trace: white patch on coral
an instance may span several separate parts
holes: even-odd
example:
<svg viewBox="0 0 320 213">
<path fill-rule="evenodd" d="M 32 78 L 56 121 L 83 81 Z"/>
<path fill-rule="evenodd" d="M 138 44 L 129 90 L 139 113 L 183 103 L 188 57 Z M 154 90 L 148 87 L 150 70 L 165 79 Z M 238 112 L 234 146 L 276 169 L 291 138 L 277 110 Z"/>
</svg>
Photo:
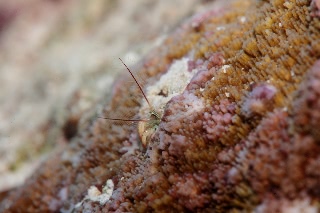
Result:
<svg viewBox="0 0 320 213">
<path fill-rule="evenodd" d="M 225 27 L 223 26 L 219 26 L 217 27 L 216 28 L 217 31 L 225 30 Z"/>
<path fill-rule="evenodd" d="M 194 94 L 187 92 L 188 93 L 184 93 L 184 95 L 185 99 L 183 100 L 182 104 L 185 104 L 184 105 L 187 110 L 183 115 L 184 116 L 188 115 L 189 116 L 197 112 L 201 112 L 204 108 L 204 102 L 196 96 Z"/>
<path fill-rule="evenodd" d="M 292 201 L 284 200 L 270 201 L 272 202 L 276 202 L 279 207 L 280 205 L 280 212 L 287 213 L 301 213 L 299 212 L 308 213 L 317 213 L 319 209 L 318 208 L 316 205 L 312 205 L 309 199 L 306 199 L 302 200 L 296 200 Z M 253 212 L 256 213 L 268 212 L 269 202 L 265 202 L 257 206 Z"/>
<path fill-rule="evenodd" d="M 158 113 L 162 115 L 166 104 L 171 98 L 182 93 L 183 92 L 193 76 L 197 73 L 197 69 L 191 70 L 193 71 L 188 71 L 188 61 L 191 60 L 187 58 L 183 58 L 176 61 L 171 65 L 166 74 L 162 75 L 162 77 L 154 84 L 147 87 L 146 91 L 146 95 L 151 104 Z M 140 114 L 139 112 L 141 118 L 148 118 L 150 114 L 150 109 L 147 103 L 144 103 L 140 109 Z"/>
<path fill-rule="evenodd" d="M 221 71 L 222 69 L 223 73 L 226 73 L 227 72 L 227 68 L 228 69 L 232 66 L 228 65 L 224 65 L 221 67 Z"/>
<path fill-rule="evenodd" d="M 102 192 L 95 186 L 90 186 L 90 187 L 86 196 L 82 201 L 76 204 L 74 208 L 79 208 L 85 200 L 89 200 L 95 202 L 99 202 L 100 205 L 104 205 L 109 200 L 112 195 L 114 188 L 114 184 L 112 180 L 110 179 L 106 181 L 106 185 L 103 187 Z"/>
<path fill-rule="evenodd" d="M 101 193 L 97 187 L 95 186 L 90 186 L 90 188 L 88 190 L 88 195 L 86 196 L 90 197 L 88 198 L 94 200 L 96 198 L 101 195 Z"/>
<path fill-rule="evenodd" d="M 291 9 L 293 7 L 293 3 L 286 1 L 288 2 L 286 2 L 282 5 L 286 7 L 286 8 Z"/>
<path fill-rule="evenodd" d="M 195 116 L 200 112 L 202 112 L 205 106 L 204 101 L 200 98 L 199 98 L 192 93 L 186 91 L 180 96 L 179 97 L 179 101 L 174 102 L 179 106 L 176 106 L 171 108 L 172 112 L 171 115 L 167 116 L 167 120 L 163 125 L 162 127 L 168 131 L 173 131 L 181 129 L 183 121 L 186 120 L 194 121 L 194 116 Z M 182 105 L 185 110 L 181 111 L 182 109 Z M 162 145 L 160 141 L 160 146 Z"/>
<path fill-rule="evenodd" d="M 246 17 L 245 16 L 241 16 L 240 18 L 239 16 L 239 19 L 241 23 L 245 23 L 246 21 Z"/>
</svg>

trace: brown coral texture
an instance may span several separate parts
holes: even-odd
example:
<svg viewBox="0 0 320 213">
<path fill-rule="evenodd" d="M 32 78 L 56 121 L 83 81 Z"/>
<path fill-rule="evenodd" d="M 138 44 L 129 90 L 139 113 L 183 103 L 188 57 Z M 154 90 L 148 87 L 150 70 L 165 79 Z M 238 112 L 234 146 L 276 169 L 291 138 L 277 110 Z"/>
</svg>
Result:
<svg viewBox="0 0 320 213">
<path fill-rule="evenodd" d="M 65 150 L 52 157 L 20 188 L 11 193 L 0 205 L 0 209 L 5 212 L 72 212 L 194 212 L 284 212 L 289 209 L 302 208 L 317 211 L 320 200 L 320 86 L 320 23 L 315 11 L 318 1 L 298 0 L 293 1 L 277 0 L 264 1 L 242 0 L 221 4 L 212 3 L 212 9 L 192 17 L 165 39 L 162 45 L 153 51 L 137 66 L 133 68 L 134 72 L 147 77 L 145 91 L 169 71 L 172 64 L 188 60 L 186 72 L 195 73 L 182 91 L 166 102 L 160 123 L 148 141 L 146 149 L 139 149 L 139 139 L 136 127 L 116 124 L 98 119 Z M 110 105 L 106 106 L 103 113 L 107 115 L 115 111 L 120 114 L 130 111 L 139 114 L 140 103 L 133 96 L 140 92 L 134 87 L 120 87 L 118 82 L 115 87 Z M 90 194 L 97 197 L 108 193 L 103 190 L 108 180 L 115 184 L 111 195 L 103 202 L 90 198 Z M 94 192 L 87 193 L 91 186 L 97 187 Z"/>
</svg>

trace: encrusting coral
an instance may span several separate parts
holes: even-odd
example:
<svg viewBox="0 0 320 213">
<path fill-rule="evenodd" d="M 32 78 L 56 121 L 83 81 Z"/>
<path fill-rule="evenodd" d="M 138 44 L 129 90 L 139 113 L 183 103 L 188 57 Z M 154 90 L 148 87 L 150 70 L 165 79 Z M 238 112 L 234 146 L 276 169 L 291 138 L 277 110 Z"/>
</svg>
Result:
<svg viewBox="0 0 320 213">
<path fill-rule="evenodd" d="M 1 203 L 0 208 L 2 212 L 42 212 L 46 211 L 77 212 L 162 212 L 166 211 L 227 212 L 251 211 L 256 212 L 284 212 L 291 209 L 319 210 L 320 194 L 320 134 L 318 128 L 320 124 L 320 44 L 319 17 L 314 15 L 314 1 L 302 0 L 289 1 L 281 0 L 245 0 L 213 3 L 212 9 L 194 16 L 166 38 L 162 45 L 148 55 L 141 63 L 132 69 L 137 73 L 148 78 L 145 89 L 150 99 L 162 104 L 155 106 L 163 109 L 160 125 L 148 142 L 146 150 L 140 150 L 137 145 L 139 139 L 136 127 L 114 124 L 99 118 L 63 152 L 51 157 L 23 187 L 13 192 Z M 115 84 L 111 104 L 104 109 L 104 114 L 130 112 L 145 117 L 145 110 L 133 95 L 140 93 L 136 87 L 119 87 L 124 79 Z M 185 86 L 170 93 L 175 82 L 156 84 L 176 64 L 183 64 L 185 74 L 192 73 L 184 82 Z M 114 189 L 109 201 L 103 203 L 90 199 L 84 199 L 93 185 L 99 193 L 108 179 L 114 183 Z M 156 87 L 159 94 L 151 94 Z M 162 95 L 166 101 L 159 101 Z"/>
</svg>

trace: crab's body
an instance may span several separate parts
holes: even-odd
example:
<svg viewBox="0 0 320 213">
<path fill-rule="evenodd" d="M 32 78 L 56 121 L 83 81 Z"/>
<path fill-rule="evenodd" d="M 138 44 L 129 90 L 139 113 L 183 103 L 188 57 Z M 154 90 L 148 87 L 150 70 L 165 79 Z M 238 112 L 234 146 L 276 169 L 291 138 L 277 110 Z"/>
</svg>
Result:
<svg viewBox="0 0 320 213">
<path fill-rule="evenodd" d="M 155 111 L 153 107 L 150 103 L 140 84 L 139 83 L 136 78 L 131 71 L 123 61 L 119 58 L 120 60 L 126 68 L 136 83 L 137 85 L 148 105 L 148 113 L 150 114 L 149 119 L 145 119 L 141 118 L 137 119 L 124 119 L 120 118 L 100 117 L 101 118 L 113 121 L 134 122 L 138 122 L 138 131 L 140 139 L 141 144 L 144 149 L 148 146 L 148 142 L 150 139 L 154 134 L 160 122 L 161 117 L 159 113 Z"/>
<path fill-rule="evenodd" d="M 146 148 L 148 144 L 148 141 L 151 139 L 160 123 L 160 115 L 154 110 L 153 109 L 150 113 L 150 119 L 145 121 L 143 120 L 138 122 L 138 131 L 143 148 Z"/>
</svg>

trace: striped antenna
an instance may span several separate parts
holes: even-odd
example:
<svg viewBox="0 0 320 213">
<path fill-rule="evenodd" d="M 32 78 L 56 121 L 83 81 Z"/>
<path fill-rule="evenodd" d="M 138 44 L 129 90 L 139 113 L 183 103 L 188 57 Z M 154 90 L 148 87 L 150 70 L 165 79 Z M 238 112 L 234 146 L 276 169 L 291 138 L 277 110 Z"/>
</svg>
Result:
<svg viewBox="0 0 320 213">
<path fill-rule="evenodd" d="M 130 122 L 140 122 L 138 121 L 147 122 L 151 120 L 146 119 L 123 119 L 115 118 L 101 117 L 97 117 L 99 118 L 108 120 L 119 121 L 123 121 L 127 122 L 125 121 Z"/>
<path fill-rule="evenodd" d="M 154 111 L 152 106 L 146 96 L 141 86 L 138 82 L 136 78 L 128 67 L 122 60 L 120 57 L 119 59 L 129 72 L 132 77 L 138 86 L 140 90 L 144 97 L 144 98 L 147 102 L 151 110 Z M 150 119 L 126 119 L 118 118 L 102 117 L 97 117 L 99 118 L 107 120 L 117 121 L 130 122 L 148 122 L 152 120 Z"/>
<path fill-rule="evenodd" d="M 130 73 L 132 77 L 135 81 L 143 95 L 148 104 L 151 109 L 153 109 L 153 108 L 150 103 L 145 94 L 142 88 L 135 77 L 131 71 L 127 66 L 121 59 L 120 57 L 119 59 L 129 72 Z"/>
</svg>

